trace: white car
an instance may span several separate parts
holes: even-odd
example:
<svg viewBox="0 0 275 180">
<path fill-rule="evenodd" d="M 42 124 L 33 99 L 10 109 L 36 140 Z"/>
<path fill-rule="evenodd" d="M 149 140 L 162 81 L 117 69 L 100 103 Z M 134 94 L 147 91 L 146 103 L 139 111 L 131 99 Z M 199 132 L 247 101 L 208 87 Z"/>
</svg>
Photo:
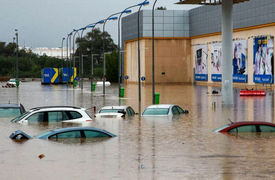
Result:
<svg viewBox="0 0 275 180">
<path fill-rule="evenodd" d="M 95 116 L 97 118 L 122 118 L 128 116 L 126 117 L 134 116 L 136 114 L 132 107 L 128 106 L 105 106 L 104 108 L 103 106 Z"/>
<path fill-rule="evenodd" d="M 43 107 L 39 107 L 33 108 L 26 112 L 20 116 L 12 120 L 11 122 L 15 122 L 24 124 L 29 123 L 42 123 L 61 122 L 80 123 L 93 121 L 92 120 L 92 119 L 87 112 L 85 108 L 69 106 L 47 106 Z"/>
<path fill-rule="evenodd" d="M 16 85 L 16 79 L 11 79 L 6 83 L 9 85 Z M 21 81 L 19 81 L 19 84 L 21 84 Z"/>
<path fill-rule="evenodd" d="M 160 104 L 158 105 L 151 105 L 146 108 L 143 113 L 142 116 L 170 116 L 183 114 L 188 113 L 188 110 L 184 110 L 180 107 L 178 105 L 168 104 Z"/>
</svg>

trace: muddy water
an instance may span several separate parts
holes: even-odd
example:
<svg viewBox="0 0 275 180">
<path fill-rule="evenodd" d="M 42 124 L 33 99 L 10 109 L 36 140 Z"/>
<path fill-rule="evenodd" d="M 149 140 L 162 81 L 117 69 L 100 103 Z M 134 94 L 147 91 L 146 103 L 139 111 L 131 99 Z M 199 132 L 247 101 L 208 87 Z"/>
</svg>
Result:
<svg viewBox="0 0 275 180">
<path fill-rule="evenodd" d="M 36 135 L 46 130 L 69 125 L 60 124 L 40 125 L 27 125 L 13 124 L 7 119 L 0 119 L 0 179 L 36 179 L 145 179 L 275 179 L 275 135 L 249 135 L 229 136 L 213 133 L 214 129 L 228 123 L 228 118 L 232 121 L 240 121 L 245 120 L 249 121 L 260 120 L 274 123 L 274 92 L 268 92 L 266 97 L 255 98 L 240 98 L 238 89 L 234 90 L 234 99 L 235 105 L 231 108 L 223 108 L 221 104 L 221 96 L 207 94 L 215 88 L 186 85 L 158 85 L 155 90 L 160 93 L 160 103 L 166 103 L 177 104 L 191 112 L 187 115 L 173 118 L 145 118 L 137 116 L 133 118 L 121 120 L 117 119 L 109 119 L 93 120 L 92 126 L 105 129 L 117 135 L 117 137 L 106 140 L 93 142 L 89 141 L 60 143 L 35 139 L 20 143 L 13 142 L 8 137 L 12 131 L 20 129 L 31 135 Z M 0 103 L 15 102 L 21 102 L 28 109 L 38 106 L 53 105 L 73 105 L 88 108 L 95 106 L 99 108 L 105 105 L 131 105 L 137 112 L 138 108 L 137 85 L 127 85 L 125 98 L 119 100 L 117 96 L 118 92 L 116 84 L 106 88 L 107 96 L 102 98 L 102 88 L 98 87 L 95 93 L 91 94 L 89 84 L 85 82 L 83 91 L 62 85 L 54 86 L 43 86 L 38 82 L 25 82 L 17 89 L 0 88 Z M 142 85 L 142 110 L 151 103 L 151 87 Z M 41 154 L 46 155 L 42 160 L 37 157 Z"/>
</svg>

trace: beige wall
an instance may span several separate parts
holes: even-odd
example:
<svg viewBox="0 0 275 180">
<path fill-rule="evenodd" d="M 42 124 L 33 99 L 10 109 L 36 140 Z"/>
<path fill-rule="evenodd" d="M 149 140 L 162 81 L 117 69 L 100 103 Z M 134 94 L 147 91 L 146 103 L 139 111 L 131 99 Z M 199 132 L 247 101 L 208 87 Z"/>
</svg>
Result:
<svg viewBox="0 0 275 180">
<path fill-rule="evenodd" d="M 191 61 L 190 48 L 191 39 L 174 39 L 155 39 L 155 82 L 158 83 L 177 83 L 175 82 L 184 83 L 191 82 L 193 78 L 193 65 Z M 125 75 L 129 76 L 127 82 L 131 82 L 135 83 L 138 81 L 137 50 L 137 41 L 131 41 L 125 43 Z M 141 76 L 146 76 L 146 83 L 152 83 L 152 39 L 143 39 L 140 41 L 141 59 Z M 165 72 L 165 74 L 161 73 Z"/>
</svg>

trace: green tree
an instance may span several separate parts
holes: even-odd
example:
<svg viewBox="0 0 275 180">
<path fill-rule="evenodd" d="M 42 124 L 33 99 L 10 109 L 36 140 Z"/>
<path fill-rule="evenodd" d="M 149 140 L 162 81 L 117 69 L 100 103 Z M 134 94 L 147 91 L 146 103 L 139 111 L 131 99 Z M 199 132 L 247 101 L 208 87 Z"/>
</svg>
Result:
<svg viewBox="0 0 275 180">
<path fill-rule="evenodd" d="M 156 10 L 166 10 L 168 9 L 164 6 L 159 6 L 161 7 L 157 7 Z"/>
</svg>

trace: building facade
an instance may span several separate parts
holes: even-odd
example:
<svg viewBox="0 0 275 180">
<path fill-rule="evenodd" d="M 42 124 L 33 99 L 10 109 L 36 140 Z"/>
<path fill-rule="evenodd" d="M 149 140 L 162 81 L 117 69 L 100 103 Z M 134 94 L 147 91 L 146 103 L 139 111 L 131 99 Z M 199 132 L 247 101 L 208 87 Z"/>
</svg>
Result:
<svg viewBox="0 0 275 180">
<path fill-rule="evenodd" d="M 157 83 L 193 83 L 195 80 L 197 84 L 216 85 L 220 85 L 222 75 L 221 36 L 221 6 L 202 6 L 188 11 L 174 10 L 168 10 L 166 11 L 156 10 L 155 15 L 155 75 Z M 227 68 L 233 68 L 233 81 L 235 86 L 255 86 L 265 84 L 274 85 L 274 47 L 275 25 L 275 0 L 250 0 L 250 1 L 233 5 L 233 52 L 232 67 Z M 122 23 L 122 39 L 124 43 L 125 55 L 124 57 L 125 73 L 128 77 L 127 82 L 137 82 L 137 13 L 123 18 Z M 151 83 L 152 71 L 152 37 L 152 12 L 148 10 L 143 10 L 140 16 L 141 71 L 141 76 L 146 76 L 146 83 Z"/>
</svg>

